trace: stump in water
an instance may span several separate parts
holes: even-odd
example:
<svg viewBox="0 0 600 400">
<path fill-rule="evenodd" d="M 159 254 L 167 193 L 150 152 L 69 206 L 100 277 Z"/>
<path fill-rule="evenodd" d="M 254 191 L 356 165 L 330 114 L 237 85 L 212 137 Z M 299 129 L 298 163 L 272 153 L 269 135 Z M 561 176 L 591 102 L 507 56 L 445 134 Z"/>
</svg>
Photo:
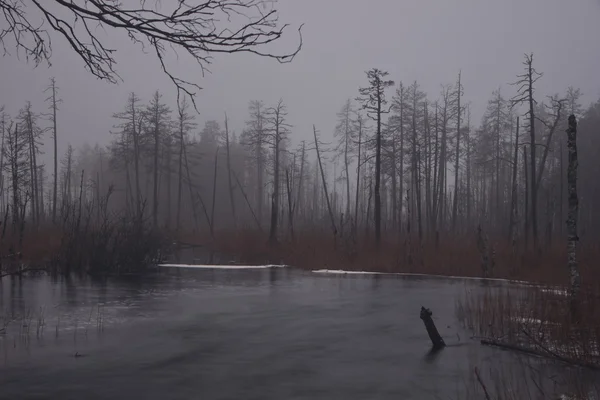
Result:
<svg viewBox="0 0 600 400">
<path fill-rule="evenodd" d="M 424 323 L 428 334 L 431 340 L 434 349 L 440 349 L 446 346 L 444 341 L 440 335 L 432 319 L 432 314 L 431 310 L 421 307 L 420 316 Z"/>
</svg>

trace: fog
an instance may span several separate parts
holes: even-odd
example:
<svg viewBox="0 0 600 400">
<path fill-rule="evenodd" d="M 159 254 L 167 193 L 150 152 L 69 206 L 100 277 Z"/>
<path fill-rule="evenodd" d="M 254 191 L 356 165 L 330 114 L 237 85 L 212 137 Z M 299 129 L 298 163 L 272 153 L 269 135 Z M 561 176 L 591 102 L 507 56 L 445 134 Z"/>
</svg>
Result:
<svg viewBox="0 0 600 400">
<path fill-rule="evenodd" d="M 209 68 L 213 72 L 203 76 L 197 64 L 185 57 L 168 59 L 174 70 L 203 87 L 197 96 L 200 128 L 206 120 L 215 119 L 222 121 L 226 111 L 230 120 L 230 130 L 240 133 L 247 118 L 248 100 L 261 99 L 269 106 L 282 97 L 288 106 L 292 143 L 311 138 L 314 123 L 326 139 L 332 136 L 336 120 L 336 113 L 347 98 L 356 98 L 359 86 L 366 86 L 365 71 L 375 67 L 389 72 L 391 79 L 409 84 L 416 79 L 430 97 L 437 98 L 441 84 L 455 83 L 458 72 L 462 71 L 465 100 L 471 103 L 472 122 L 478 125 L 492 91 L 500 87 L 505 98 L 512 97 L 515 88 L 509 85 L 522 70 L 523 53 L 533 52 L 536 69 L 544 74 L 538 85 L 538 97 L 563 91 L 570 85 L 583 91 L 582 103 L 586 104 L 600 96 L 600 46 L 597 41 L 600 36 L 600 2 L 596 0 L 512 0 L 498 1 L 464 0 L 449 1 L 385 0 L 356 1 L 340 0 L 279 0 L 280 22 L 289 24 L 284 37 L 269 48 L 281 52 L 291 52 L 298 43 L 297 29 L 302 23 L 303 47 L 292 63 L 286 64 L 248 54 L 217 54 Z M 129 92 L 135 91 L 145 102 L 157 88 L 161 91 L 167 104 L 175 105 L 176 90 L 152 54 L 144 54 L 140 46 L 130 43 L 125 34 L 98 30 L 99 37 L 106 37 L 108 46 L 116 49 L 117 71 L 123 80 L 117 85 L 98 80 L 85 70 L 83 63 L 60 36 L 53 35 L 52 67 L 43 64 L 36 68 L 7 45 L 10 54 L 1 58 L 0 101 L 10 115 L 15 115 L 28 99 L 37 113 L 46 109 L 44 89 L 53 75 L 56 79 L 63 102 L 58 123 L 60 132 L 59 153 L 64 153 L 68 142 L 77 148 L 84 143 L 106 145 L 111 139 L 109 132 L 115 123 L 111 116 L 122 108 Z M 46 151 L 42 158 L 48 162 L 51 151 Z"/>
<path fill-rule="evenodd" d="M 99 222 L 104 197 L 115 190 L 109 209 L 152 218 L 153 226 L 206 232 L 243 226 L 266 231 L 273 242 L 306 227 L 337 232 L 351 225 L 353 241 L 359 229 L 379 242 L 382 231 L 401 235 L 418 233 L 419 240 L 441 231 L 471 235 L 481 222 L 489 232 L 529 244 L 530 232 L 535 245 L 563 237 L 567 204 L 568 117 L 572 112 L 580 123 L 580 190 L 583 234 L 600 233 L 594 226 L 600 215 L 594 206 L 600 193 L 597 174 L 600 80 L 600 52 L 598 47 L 600 4 L 597 0 L 580 0 L 568 4 L 561 0 L 457 1 L 300 1 L 282 0 L 274 3 L 284 35 L 250 52 L 210 52 L 210 63 L 201 64 L 182 47 L 167 49 L 162 59 L 171 75 L 196 85 L 194 121 L 183 128 L 177 112 L 178 91 L 152 46 L 132 42 L 125 31 L 104 26 L 92 31 L 116 61 L 117 83 L 96 79 L 64 37 L 53 32 L 51 65 L 28 63 L 16 50 L 11 36 L 3 36 L 7 53 L 1 60 L 0 105 L 4 105 L 2 187 L 0 207 L 16 221 L 31 218 L 35 225 L 86 205 Z M 381 125 L 366 117 L 363 88 L 374 87 L 374 75 L 395 81 L 395 86 L 382 89 L 388 102 L 382 110 L 369 109 L 369 116 L 381 115 Z M 59 89 L 57 170 L 54 180 L 54 151 L 48 113 L 48 86 L 53 76 Z M 33 26 L 43 17 L 33 3 L 21 2 Z M 322 167 L 317 163 L 313 137 L 313 125 L 321 139 Z M 55 2 L 43 3 L 61 18 L 73 18 Z M 217 29 L 237 27 L 241 17 L 216 22 Z M 75 42 L 91 40 L 81 25 L 75 25 Z M 263 55 L 297 54 L 290 63 Z M 270 3 L 244 1 L 244 11 L 255 17 L 253 5 Z M 160 3 L 144 5 L 168 14 L 174 10 Z M 533 68 L 531 91 L 527 85 L 528 59 Z M 194 36 L 193 43 L 206 45 L 206 36 Z M 281 106 L 285 119 L 275 118 L 277 105 Z M 19 121 L 19 132 L 4 129 Z M 139 99 L 128 103 L 131 92 Z"/>
</svg>

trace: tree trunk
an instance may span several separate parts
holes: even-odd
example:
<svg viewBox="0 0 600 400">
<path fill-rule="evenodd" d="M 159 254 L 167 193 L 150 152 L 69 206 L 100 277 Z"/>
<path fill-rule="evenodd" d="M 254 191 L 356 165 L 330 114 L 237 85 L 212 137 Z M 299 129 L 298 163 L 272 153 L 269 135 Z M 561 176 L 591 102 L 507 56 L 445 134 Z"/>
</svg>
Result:
<svg viewBox="0 0 600 400">
<path fill-rule="evenodd" d="M 358 216 L 359 204 L 360 182 L 360 172 L 362 167 L 361 163 L 362 163 L 361 153 L 362 147 L 362 133 L 363 129 L 361 116 L 358 120 L 359 125 L 358 134 L 358 149 L 356 179 L 355 209 L 354 216 L 354 221 L 355 235 L 358 228 Z"/>
<path fill-rule="evenodd" d="M 210 231 L 211 237 L 215 238 L 214 237 L 215 215 L 216 196 L 217 182 L 217 178 L 218 156 L 219 148 L 217 147 L 215 154 L 214 167 L 213 184 L 212 199 L 211 214 Z M 212 254 L 211 257 L 212 259 Z"/>
<path fill-rule="evenodd" d="M 298 192 L 296 197 L 296 201 L 294 207 L 293 214 L 296 214 L 296 210 L 302 208 L 303 190 L 304 175 L 305 155 L 305 143 L 303 140 L 302 145 L 301 162 L 299 175 Z"/>
<path fill-rule="evenodd" d="M 156 105 L 154 133 L 154 152 L 153 156 L 154 160 L 153 183 L 153 212 L 152 210 L 153 226 L 156 228 L 158 224 L 158 182 L 159 160 L 159 142 L 158 105 Z"/>
<path fill-rule="evenodd" d="M 183 168 L 184 138 L 184 132 L 183 119 L 180 109 L 179 126 L 179 144 L 178 171 L 178 186 L 177 199 L 176 222 L 176 229 L 177 233 L 180 233 L 181 225 L 181 211 L 182 197 L 183 175 Z"/>
<path fill-rule="evenodd" d="M 536 179 L 536 187 L 538 188 L 541 186 L 541 182 L 545 168 L 546 161 L 550 150 L 553 135 L 560 120 L 561 116 L 562 105 L 562 101 L 558 101 L 557 110 L 557 114 L 548 134 L 539 167 Z"/>
<path fill-rule="evenodd" d="M 425 189 L 426 211 L 426 225 L 427 229 L 430 229 L 432 225 L 431 223 L 432 213 L 432 195 L 431 191 L 432 169 L 432 165 L 431 136 L 429 119 L 428 110 L 428 103 L 424 101 L 424 134 L 426 135 L 425 146 L 426 144 L 425 173 Z"/>
<path fill-rule="evenodd" d="M 459 182 L 460 148 L 461 110 L 461 74 L 459 71 L 457 94 L 457 119 L 456 144 L 455 163 L 454 196 L 452 222 L 453 230 L 456 231 L 457 225 L 458 202 Z"/>
<path fill-rule="evenodd" d="M 400 158 L 399 181 L 399 189 L 400 195 L 399 201 L 398 226 L 399 231 L 401 234 L 403 229 L 402 224 L 403 211 L 404 185 L 404 101 L 401 99 L 404 99 L 404 89 L 405 88 L 401 87 L 401 91 L 400 114 Z"/>
<path fill-rule="evenodd" d="M 501 164 L 500 155 L 501 138 L 500 135 L 501 103 L 499 100 L 497 104 L 496 115 L 496 148 L 495 183 L 495 219 L 494 223 L 498 226 L 501 219 L 500 207 L 501 203 L 500 194 L 500 162 Z"/>
<path fill-rule="evenodd" d="M 37 157 L 36 159 L 37 147 L 35 141 L 33 121 L 30 108 L 27 111 L 27 123 L 29 136 L 30 166 L 31 195 L 31 206 L 32 218 L 35 226 L 38 222 L 39 210 L 37 180 Z"/>
<path fill-rule="evenodd" d="M 54 166 L 53 193 L 52 223 L 56 223 L 57 194 L 58 180 L 58 158 L 57 135 L 57 109 L 56 88 L 54 79 L 52 79 L 52 96 L 53 126 L 53 136 Z"/>
<path fill-rule="evenodd" d="M 525 232 L 525 246 L 528 247 L 530 230 L 529 228 L 530 222 L 530 212 L 529 214 L 530 206 L 529 204 L 530 200 L 530 181 L 528 173 L 527 147 L 528 146 L 524 146 L 523 150 L 524 164 L 525 191 L 525 224 L 524 228 Z"/>
<path fill-rule="evenodd" d="M 534 249 L 538 251 L 538 242 L 537 197 L 538 191 L 536 179 L 536 150 L 535 127 L 534 101 L 533 92 L 533 69 L 531 59 L 528 63 L 528 92 L 530 127 L 530 155 L 531 177 L 530 181 L 531 193 L 531 222 L 532 228 Z"/>
<path fill-rule="evenodd" d="M 416 94 L 416 86 L 415 84 L 413 95 L 412 124 L 412 158 L 413 180 L 412 184 L 415 190 L 416 195 L 415 197 L 417 212 L 417 217 L 419 241 L 422 242 L 422 231 L 421 208 L 421 195 L 420 172 L 420 160 L 419 151 L 417 145 L 418 137 L 417 132 L 416 111 L 417 113 Z"/>
<path fill-rule="evenodd" d="M 195 227 L 198 231 L 198 219 L 196 209 L 196 203 L 194 199 L 193 189 L 191 177 L 189 164 L 187 154 L 187 149 L 184 141 L 183 144 L 183 154 L 186 171 L 187 180 L 190 197 L 190 205 L 192 209 Z M 139 218 L 142 215 L 138 215 Z"/>
<path fill-rule="evenodd" d="M 567 174 L 568 182 L 568 201 L 567 232 L 568 236 L 567 243 L 568 265 L 570 276 L 570 292 L 572 303 L 575 306 L 580 289 L 580 278 L 576 253 L 577 243 L 579 239 L 577 232 L 577 223 L 579 208 L 579 203 L 577 189 L 577 178 L 578 162 L 577 145 L 576 141 L 577 137 L 577 122 L 574 115 L 570 115 L 568 119 L 568 131 L 567 129 L 568 140 L 567 144 L 568 150 L 568 170 Z M 573 307 L 574 312 L 576 307 Z"/>
<path fill-rule="evenodd" d="M 320 169 L 324 192 L 332 227 L 332 231 L 334 236 L 334 246 L 337 238 L 337 231 L 334 214 L 331 205 L 329 198 L 324 171 L 322 165 L 319 149 L 319 145 L 316 132 L 316 128 L 313 124 L 313 130 L 315 145 L 317 156 L 319 168 Z"/>
<path fill-rule="evenodd" d="M 225 114 L 225 122 L 226 144 L 227 168 L 228 173 L 228 177 L 229 193 L 232 215 L 234 223 L 234 227 L 237 227 L 237 222 L 235 205 L 235 201 L 233 191 L 233 187 L 231 173 L 231 166 L 230 147 L 228 127 L 228 121 L 227 114 Z"/>
<path fill-rule="evenodd" d="M 514 225 L 516 221 L 517 217 L 517 180 L 518 158 L 519 134 L 519 130 L 520 126 L 519 117 L 517 117 L 517 124 L 515 136 L 514 153 L 513 162 L 511 196 L 511 201 L 509 223 L 509 241 L 514 242 L 515 240 L 514 235 L 515 227 Z"/>
<path fill-rule="evenodd" d="M 134 173 L 135 185 L 136 189 L 135 200 L 135 205 L 138 219 L 141 215 L 141 198 L 140 179 L 139 166 L 140 152 L 139 135 L 141 131 L 143 118 L 139 117 L 138 130 L 135 129 L 136 124 L 135 117 L 135 108 L 134 108 L 132 120 L 133 130 L 134 156 Z"/>
<path fill-rule="evenodd" d="M 375 172 L 375 183 L 374 192 L 375 200 L 374 207 L 375 229 L 375 233 L 376 245 L 379 246 L 381 239 L 381 195 L 380 191 L 381 179 L 381 127 L 382 123 L 381 119 L 382 109 L 382 102 L 381 93 L 378 87 L 377 98 L 377 104 L 376 149 Z"/>
<path fill-rule="evenodd" d="M 289 173 L 289 169 L 286 169 L 286 186 L 287 190 L 288 208 L 288 218 L 289 222 L 288 224 L 292 240 L 295 240 L 293 222 L 293 211 L 294 207 L 292 201 L 292 190 L 290 182 Z"/>
<path fill-rule="evenodd" d="M 280 178 L 279 174 L 280 162 L 280 148 L 279 150 L 281 136 L 279 122 L 280 124 L 280 119 L 277 111 L 275 119 L 275 134 L 273 147 L 274 155 L 273 182 L 273 189 L 271 207 L 271 219 L 269 239 L 271 244 L 275 244 L 277 241 L 278 216 L 279 210 L 279 201 L 280 189 L 279 184 Z"/>
</svg>

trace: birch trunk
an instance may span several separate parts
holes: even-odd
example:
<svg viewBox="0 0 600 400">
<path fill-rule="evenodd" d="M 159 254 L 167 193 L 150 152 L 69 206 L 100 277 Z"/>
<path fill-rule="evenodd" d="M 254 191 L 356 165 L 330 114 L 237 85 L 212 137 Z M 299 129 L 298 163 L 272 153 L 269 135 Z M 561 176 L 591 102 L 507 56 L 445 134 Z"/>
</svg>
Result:
<svg viewBox="0 0 600 400">
<path fill-rule="evenodd" d="M 577 233 L 577 221 L 579 204 L 577 190 L 577 174 L 578 164 L 576 139 L 577 133 L 577 122 L 574 115 L 570 115 L 568 119 L 567 141 L 568 151 L 568 170 L 567 174 L 568 186 L 568 200 L 567 231 L 568 237 L 567 242 L 568 264 L 570 276 L 570 293 L 573 305 L 577 297 L 580 289 L 580 278 L 576 254 L 576 247 L 579 239 Z"/>
</svg>

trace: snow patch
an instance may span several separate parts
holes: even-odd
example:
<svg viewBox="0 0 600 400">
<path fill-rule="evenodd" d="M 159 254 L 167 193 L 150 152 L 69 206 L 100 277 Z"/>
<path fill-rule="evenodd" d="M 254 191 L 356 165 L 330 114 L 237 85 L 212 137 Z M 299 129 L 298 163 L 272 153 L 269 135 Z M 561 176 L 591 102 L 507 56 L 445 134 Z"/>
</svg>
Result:
<svg viewBox="0 0 600 400">
<path fill-rule="evenodd" d="M 497 278 L 470 277 L 464 276 L 459 276 L 439 275 L 433 274 L 411 273 L 403 273 L 381 272 L 357 271 L 335 270 L 322 269 L 318 270 L 313 270 L 312 273 L 329 274 L 342 274 L 365 275 L 381 275 L 404 276 L 429 277 L 447 279 L 474 280 L 479 280 L 503 282 L 514 284 L 535 285 L 530 282 L 516 280 Z"/>
<path fill-rule="evenodd" d="M 553 294 L 559 296 L 568 296 L 568 291 L 563 289 L 558 289 L 550 288 L 548 289 L 541 289 L 542 292 Z"/>
<path fill-rule="evenodd" d="M 171 268 L 178 268 L 201 269 L 212 269 L 235 270 L 240 270 L 244 269 L 248 270 L 257 269 L 282 268 L 287 267 L 286 265 L 237 265 L 233 264 L 229 265 L 210 265 L 196 264 L 198 265 L 190 264 L 159 264 L 158 267 Z"/>
</svg>

